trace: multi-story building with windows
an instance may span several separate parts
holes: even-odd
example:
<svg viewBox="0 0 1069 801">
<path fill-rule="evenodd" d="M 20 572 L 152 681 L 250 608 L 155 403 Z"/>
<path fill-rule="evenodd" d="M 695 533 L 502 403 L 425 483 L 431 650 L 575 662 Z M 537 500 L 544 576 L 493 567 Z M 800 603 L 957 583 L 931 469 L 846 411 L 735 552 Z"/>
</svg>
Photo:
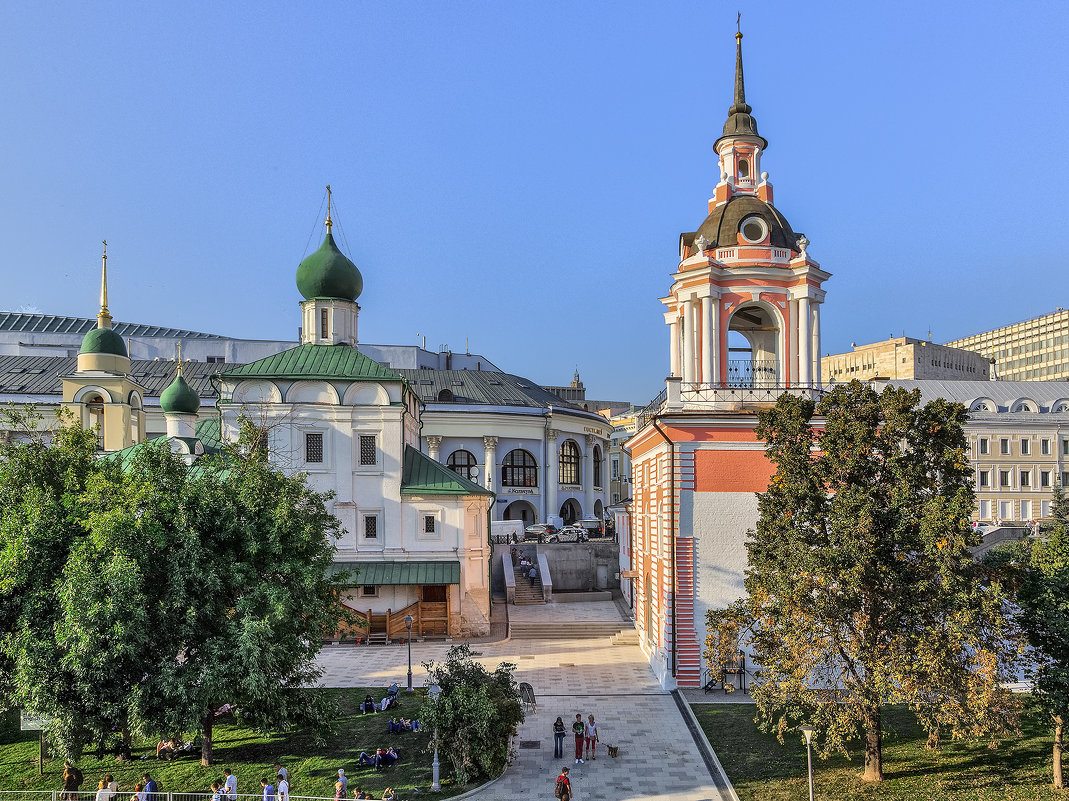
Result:
<svg viewBox="0 0 1069 801">
<path fill-rule="evenodd" d="M 991 359 L 971 351 L 935 344 L 931 342 L 903 336 L 865 345 L 854 345 L 850 352 L 825 356 L 821 360 L 821 372 L 827 382 L 837 382 L 906 379 L 964 380 L 987 380 L 991 378 Z"/>
<path fill-rule="evenodd" d="M 1050 381 L 1069 380 L 1069 310 L 1059 309 L 1053 313 L 952 341 L 946 346 L 972 351 L 993 360 L 996 378 L 1005 381 Z"/>
</svg>

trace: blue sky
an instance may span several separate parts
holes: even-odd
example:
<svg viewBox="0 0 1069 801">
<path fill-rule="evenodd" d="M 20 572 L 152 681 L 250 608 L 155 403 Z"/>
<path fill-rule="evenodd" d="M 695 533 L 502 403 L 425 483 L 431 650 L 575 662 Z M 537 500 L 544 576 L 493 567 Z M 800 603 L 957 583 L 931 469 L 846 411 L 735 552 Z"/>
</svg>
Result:
<svg viewBox="0 0 1069 801">
<path fill-rule="evenodd" d="M 109 239 L 110 307 L 116 318 L 250 337 L 294 339 L 299 320 L 294 268 L 322 237 L 320 211 L 326 182 L 334 187 L 341 244 L 364 273 L 360 340 L 472 349 L 508 370 L 546 384 L 567 383 L 578 366 L 591 397 L 646 401 L 662 389 L 669 343 L 660 303 L 677 262 L 677 235 L 700 225 L 718 173 L 712 148 L 731 102 L 736 8 L 742 8 L 748 101 L 770 146 L 765 159 L 781 212 L 812 242 L 809 251 L 831 273 L 823 315 L 825 353 L 904 333 L 944 341 L 1066 306 L 1066 154 L 1069 3 L 570 2 L 498 2 L 196 3 L 7 3 L 0 5 L 0 110 L 0 229 L 4 278 L 0 308 L 36 307 L 48 313 L 90 316 L 96 311 L 100 239 Z"/>
</svg>

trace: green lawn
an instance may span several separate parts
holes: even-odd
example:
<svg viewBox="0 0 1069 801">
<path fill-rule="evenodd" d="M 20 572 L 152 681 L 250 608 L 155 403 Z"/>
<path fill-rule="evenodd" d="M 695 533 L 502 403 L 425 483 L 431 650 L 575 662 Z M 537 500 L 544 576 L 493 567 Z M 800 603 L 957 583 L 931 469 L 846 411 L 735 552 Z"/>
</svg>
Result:
<svg viewBox="0 0 1069 801">
<path fill-rule="evenodd" d="M 998 749 L 990 751 L 984 743 L 946 743 L 938 753 L 925 749 L 926 736 L 907 709 L 891 709 L 884 714 L 884 767 L 886 780 L 878 785 L 863 784 L 858 777 L 863 770 L 863 753 L 855 752 L 851 761 L 839 756 L 822 761 L 814 756 L 815 798 L 839 801 L 1028 801 L 1069 797 L 1053 790 L 1051 775 L 1052 733 L 1033 719 L 1025 719 L 1023 733 L 1018 739 L 1001 742 Z M 773 735 L 762 734 L 753 722 L 754 706 L 698 704 L 691 706 L 742 801 L 808 801 L 806 754 L 803 737 L 796 733 L 781 746 Z"/>
<path fill-rule="evenodd" d="M 168 762 L 155 759 L 155 741 L 135 744 L 133 762 L 118 763 L 111 756 L 100 762 L 89 752 L 77 764 L 86 777 L 82 790 L 94 789 L 105 773 L 113 774 L 121 790 L 129 792 L 145 772 L 150 773 L 164 791 L 193 792 L 207 789 L 213 779 L 222 777 L 223 767 L 229 767 L 237 778 L 239 793 L 259 792 L 259 779 L 272 776 L 272 764 L 277 760 L 289 770 L 292 793 L 302 795 L 315 795 L 333 798 L 333 786 L 338 768 L 345 768 L 350 790 L 359 785 L 379 798 L 386 786 L 393 786 L 403 800 L 415 797 L 414 786 L 424 795 L 431 783 L 432 754 L 426 753 L 430 733 L 388 734 L 386 721 L 392 716 L 414 717 L 420 704 L 417 692 L 410 696 L 402 690 L 399 708 L 374 715 L 359 714 L 359 703 L 369 691 L 377 701 L 385 695 L 384 687 L 329 691 L 341 710 L 335 734 L 316 737 L 315 732 L 307 730 L 264 737 L 255 731 L 237 726 L 228 715 L 213 730 L 215 765 L 207 767 L 200 766 L 199 753 Z M 38 774 L 38 733 L 19 731 L 18 712 L 5 714 L 0 721 L 0 790 L 60 789 L 63 764 L 60 758 L 45 758 L 43 777 Z M 384 772 L 357 768 L 358 753 L 392 745 L 399 749 L 402 759 Z M 441 764 L 443 791 L 434 798 L 447 798 L 471 788 L 457 786 L 445 778 L 450 766 Z M 139 759 L 148 753 L 152 758 Z"/>
</svg>

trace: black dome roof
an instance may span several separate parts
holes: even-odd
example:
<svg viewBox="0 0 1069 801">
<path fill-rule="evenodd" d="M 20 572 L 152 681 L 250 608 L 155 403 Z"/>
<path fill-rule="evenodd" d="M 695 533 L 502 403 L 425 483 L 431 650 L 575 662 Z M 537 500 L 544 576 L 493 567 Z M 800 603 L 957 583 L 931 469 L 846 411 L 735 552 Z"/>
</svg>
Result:
<svg viewBox="0 0 1069 801">
<path fill-rule="evenodd" d="M 688 245 L 699 236 L 704 236 L 709 243 L 708 247 L 726 247 L 738 245 L 737 235 L 743 219 L 752 216 L 760 216 L 769 226 L 771 246 L 798 250 L 797 241 L 801 235 L 795 233 L 788 222 L 775 207 L 759 198 L 748 195 L 741 195 L 731 198 L 727 203 L 716 206 L 696 232 L 683 236 Z"/>
</svg>

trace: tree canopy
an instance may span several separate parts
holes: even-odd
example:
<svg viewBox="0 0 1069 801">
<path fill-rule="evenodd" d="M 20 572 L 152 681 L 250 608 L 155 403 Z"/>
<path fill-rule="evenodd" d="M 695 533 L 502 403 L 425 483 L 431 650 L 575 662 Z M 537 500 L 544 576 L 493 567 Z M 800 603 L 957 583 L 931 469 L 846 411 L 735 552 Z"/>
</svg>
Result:
<svg viewBox="0 0 1069 801">
<path fill-rule="evenodd" d="M 188 467 L 163 441 L 145 443 L 123 460 L 97 457 L 95 435 L 74 425 L 63 425 L 47 444 L 43 436 L 7 445 L 0 454 L 0 608 L 4 626 L 0 647 L 0 676 L 3 701 L 51 718 L 51 732 L 66 755 L 76 756 L 90 735 L 101 744 L 114 728 L 123 732 L 121 750 L 128 750 L 131 731 L 168 736 L 202 734 L 202 762 L 212 762 L 211 731 L 216 710 L 227 703 L 262 728 L 279 730 L 295 720 L 326 716 L 321 695 L 304 689 L 318 677 L 314 659 L 325 633 L 344 615 L 335 584 L 327 576 L 337 522 L 325 509 L 325 497 L 308 489 L 301 476 L 287 476 L 271 467 L 261 449 L 239 446 Z"/>
<path fill-rule="evenodd" d="M 441 687 L 441 694 L 437 701 L 428 699 L 421 713 L 421 725 L 436 732 L 439 748 L 452 763 L 457 782 L 461 784 L 497 776 L 508 763 L 510 743 L 524 717 L 517 684 L 513 676 L 516 666 L 510 663 L 502 663 L 492 672 L 474 659 L 480 655 L 465 644 L 450 648 L 445 663 L 423 662 L 423 667 L 429 672 L 430 682 Z"/>
<path fill-rule="evenodd" d="M 759 501 L 759 521 L 748 542 L 747 598 L 727 610 L 709 612 L 710 629 L 729 632 L 736 619 L 744 620 L 758 673 L 751 690 L 765 725 L 783 731 L 802 722 L 815 726 L 817 752 L 845 751 L 859 731 L 864 733 L 865 780 L 883 779 L 881 708 L 886 703 L 906 704 L 915 711 L 934 745 L 942 733 L 954 737 L 996 735 L 1016 727 L 1016 703 L 999 684 L 1010 676 L 1017 656 L 1014 625 L 1004 614 L 1002 585 L 973 560 L 968 548 L 979 541 L 969 522 L 973 499 L 964 432 L 965 408 L 939 399 L 920 406 L 918 393 L 890 387 L 880 393 L 858 382 L 837 386 L 817 404 L 785 393 L 773 408 L 759 413 L 757 430 L 777 471 Z"/>
</svg>

